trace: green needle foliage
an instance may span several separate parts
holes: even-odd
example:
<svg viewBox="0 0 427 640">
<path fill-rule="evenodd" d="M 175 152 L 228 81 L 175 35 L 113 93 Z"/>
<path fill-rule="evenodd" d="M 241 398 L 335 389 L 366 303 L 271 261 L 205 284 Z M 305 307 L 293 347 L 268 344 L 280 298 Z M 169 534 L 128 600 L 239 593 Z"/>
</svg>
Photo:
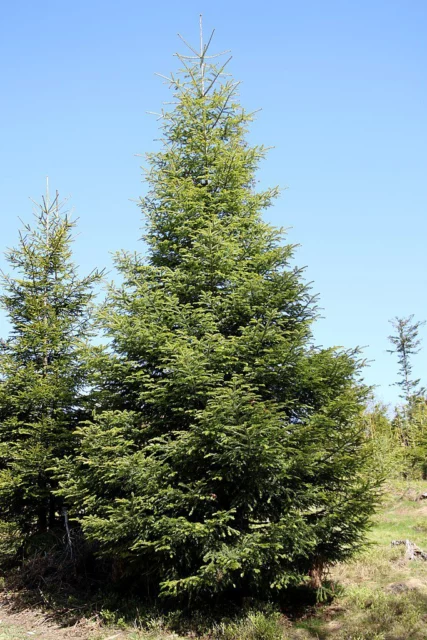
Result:
<svg viewBox="0 0 427 640">
<path fill-rule="evenodd" d="M 95 272 L 84 278 L 79 278 L 71 259 L 71 235 L 75 223 L 61 213 L 57 195 L 53 203 L 46 197 L 37 212 L 34 227 L 26 226 L 20 235 L 19 246 L 7 252 L 7 259 L 12 270 L 12 275 L 3 275 L 3 292 L 0 298 L 1 305 L 6 310 L 11 326 L 9 338 L 1 342 L 0 359 L 0 508 L 2 521 L 14 523 L 25 537 L 55 527 L 60 521 L 62 499 L 53 495 L 57 485 L 54 479 L 54 462 L 73 450 L 73 432 L 79 419 L 83 418 L 82 398 L 85 382 L 83 344 L 90 331 L 89 304 L 92 298 L 92 288 L 101 275 Z"/>
<path fill-rule="evenodd" d="M 101 318 L 113 349 L 98 358 L 98 401 L 104 410 L 78 429 L 79 451 L 64 475 L 62 488 L 86 534 L 104 556 L 116 559 L 115 576 L 135 575 L 150 592 L 174 597 L 234 593 L 267 596 L 311 576 L 312 585 L 319 586 L 324 566 L 349 556 L 360 545 L 375 502 L 375 485 L 369 474 L 370 455 L 360 417 L 367 389 L 358 381 L 361 364 L 356 351 L 314 348 L 311 341 L 311 325 L 316 313 L 315 302 L 299 270 L 291 265 L 293 246 L 282 243 L 283 233 L 263 221 L 262 212 L 272 204 L 278 189 L 256 190 L 255 172 L 267 149 L 247 144 L 246 135 L 252 116 L 239 106 L 236 83 L 223 75 L 223 68 L 208 64 L 204 47 L 194 60 L 179 56 L 185 68 L 170 79 L 177 105 L 163 114 L 161 151 L 148 155 L 148 195 L 140 202 L 147 224 L 148 259 L 122 252 L 116 259 L 124 284 L 112 288 Z"/>
</svg>

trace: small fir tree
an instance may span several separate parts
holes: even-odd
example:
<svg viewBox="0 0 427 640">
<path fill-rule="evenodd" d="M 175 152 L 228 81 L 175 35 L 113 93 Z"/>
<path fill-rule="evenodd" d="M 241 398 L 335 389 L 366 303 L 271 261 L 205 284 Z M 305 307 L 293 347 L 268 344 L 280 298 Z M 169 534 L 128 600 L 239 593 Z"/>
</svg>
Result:
<svg viewBox="0 0 427 640">
<path fill-rule="evenodd" d="M 252 117 L 238 104 L 236 83 L 224 75 L 224 65 L 213 65 L 202 42 L 199 54 L 178 56 L 185 68 L 170 79 L 177 105 L 163 114 L 163 139 L 161 151 L 148 155 L 148 194 L 140 204 L 147 221 L 148 260 L 122 252 L 116 259 L 124 284 L 113 288 L 101 318 L 112 345 L 112 355 L 106 352 L 98 359 L 99 399 L 104 411 L 78 429 L 79 453 L 64 476 L 62 489 L 89 539 L 96 542 L 101 554 L 118 559 L 116 574 L 138 576 L 149 590 L 171 596 L 234 592 L 266 595 L 310 577 L 318 587 L 324 566 L 349 556 L 360 545 L 376 500 L 373 480 L 369 475 L 369 453 L 361 416 L 366 389 L 358 380 L 361 364 L 356 351 L 314 348 L 311 343 L 311 328 L 316 306 L 300 270 L 291 266 L 293 246 L 282 243 L 282 233 L 263 221 L 261 215 L 278 194 L 277 188 L 256 191 L 254 174 L 266 148 L 247 144 L 245 136 Z"/>
<path fill-rule="evenodd" d="M 401 318 L 397 317 L 390 321 L 396 333 L 387 338 L 395 346 L 387 352 L 392 354 L 396 353 L 398 358 L 400 379 L 396 384 L 401 388 L 402 392 L 400 396 L 409 405 L 411 398 L 419 396 L 424 393 L 424 389 L 419 387 L 420 379 L 412 379 L 412 366 L 411 357 L 419 353 L 421 346 L 421 341 L 419 337 L 419 330 L 426 322 L 422 321 L 413 322 L 414 316 L 412 315 L 406 318 Z"/>
<path fill-rule="evenodd" d="M 0 301 L 8 316 L 11 326 L 9 338 L 1 342 L 0 363 L 0 508 L 2 521 L 14 524 L 25 537 L 57 526 L 61 516 L 61 499 L 54 494 L 57 484 L 53 476 L 56 463 L 73 450 L 73 432 L 79 419 L 84 417 L 82 398 L 85 382 L 83 344 L 90 332 L 89 306 L 93 296 L 93 287 L 101 275 L 95 271 L 85 278 L 80 278 L 71 259 L 71 236 L 75 223 L 61 211 L 57 196 L 51 203 L 47 194 L 36 211 L 34 228 L 27 224 L 19 237 L 19 245 L 7 253 L 7 260 L 13 272 L 9 275 L 3 275 L 3 290 Z"/>
<path fill-rule="evenodd" d="M 363 417 L 366 432 L 372 444 L 374 463 L 379 472 L 386 478 L 399 477 L 405 469 L 407 465 L 405 448 L 402 442 L 400 429 L 396 429 L 395 420 L 391 420 L 388 415 L 388 407 L 376 402 L 373 397 L 371 401 L 368 405 Z"/>
</svg>

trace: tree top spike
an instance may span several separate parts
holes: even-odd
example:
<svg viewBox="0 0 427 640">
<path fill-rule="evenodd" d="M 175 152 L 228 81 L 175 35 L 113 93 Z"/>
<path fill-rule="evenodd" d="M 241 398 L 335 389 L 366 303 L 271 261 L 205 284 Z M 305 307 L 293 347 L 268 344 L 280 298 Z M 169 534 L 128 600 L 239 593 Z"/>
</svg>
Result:
<svg viewBox="0 0 427 640">
<path fill-rule="evenodd" d="M 199 26 L 200 48 L 199 52 L 186 41 L 182 35 L 178 32 L 178 36 L 181 40 L 194 55 L 184 55 L 176 53 L 175 55 L 182 61 L 189 60 L 197 61 L 200 68 L 200 76 L 201 92 L 204 97 L 222 73 L 225 67 L 231 59 L 231 56 L 215 75 L 214 79 L 209 85 L 208 89 L 205 92 L 205 78 L 206 60 L 216 58 L 226 54 L 230 53 L 230 50 L 226 50 L 214 55 L 206 55 L 211 44 L 216 29 L 213 29 L 209 38 L 206 44 L 204 44 L 203 37 L 203 15 L 199 14 Z"/>
</svg>

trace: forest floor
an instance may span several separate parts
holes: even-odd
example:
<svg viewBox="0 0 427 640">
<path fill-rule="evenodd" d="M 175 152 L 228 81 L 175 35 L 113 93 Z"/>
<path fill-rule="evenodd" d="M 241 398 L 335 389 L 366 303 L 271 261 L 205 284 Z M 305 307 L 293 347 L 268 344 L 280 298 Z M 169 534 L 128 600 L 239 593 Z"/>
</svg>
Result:
<svg viewBox="0 0 427 640">
<path fill-rule="evenodd" d="M 169 621 L 160 618 L 142 619 L 140 625 L 128 625 L 118 619 L 115 612 L 103 611 L 100 615 L 84 618 L 77 617 L 71 624 L 61 625 L 55 611 L 45 611 L 27 606 L 16 594 L 4 591 L 0 595 L 0 640 L 73 640 L 178 640 L 190 637 L 219 640 L 427 640 L 427 560 L 410 560 L 405 556 L 405 545 L 391 545 L 392 541 L 408 539 L 427 552 L 427 500 L 420 499 L 421 494 L 427 491 L 427 482 L 401 482 L 388 488 L 382 508 L 377 515 L 369 537 L 371 545 L 351 562 L 336 566 L 331 573 L 331 579 L 337 586 L 337 595 L 331 604 L 320 604 L 307 610 L 294 620 L 275 613 L 249 612 L 236 621 L 222 621 L 203 634 L 194 630 L 174 632 Z"/>
</svg>

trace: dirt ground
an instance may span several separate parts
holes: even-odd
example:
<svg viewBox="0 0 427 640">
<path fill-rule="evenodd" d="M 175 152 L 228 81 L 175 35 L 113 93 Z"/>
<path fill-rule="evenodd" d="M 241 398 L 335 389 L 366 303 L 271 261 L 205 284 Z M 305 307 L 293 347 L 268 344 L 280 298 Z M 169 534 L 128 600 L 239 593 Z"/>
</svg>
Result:
<svg viewBox="0 0 427 640">
<path fill-rule="evenodd" d="M 36 609 L 30 609 L 21 604 L 18 600 L 3 593 L 0 597 L 0 640 L 20 640 L 33 638 L 37 640 L 41 639 L 46 640 L 83 640 L 96 635 L 97 628 L 97 624 L 86 620 L 80 620 L 73 626 L 64 627 L 55 622 L 50 615 Z M 116 638 L 119 640 L 120 634 L 113 634 L 110 639 Z"/>
</svg>

